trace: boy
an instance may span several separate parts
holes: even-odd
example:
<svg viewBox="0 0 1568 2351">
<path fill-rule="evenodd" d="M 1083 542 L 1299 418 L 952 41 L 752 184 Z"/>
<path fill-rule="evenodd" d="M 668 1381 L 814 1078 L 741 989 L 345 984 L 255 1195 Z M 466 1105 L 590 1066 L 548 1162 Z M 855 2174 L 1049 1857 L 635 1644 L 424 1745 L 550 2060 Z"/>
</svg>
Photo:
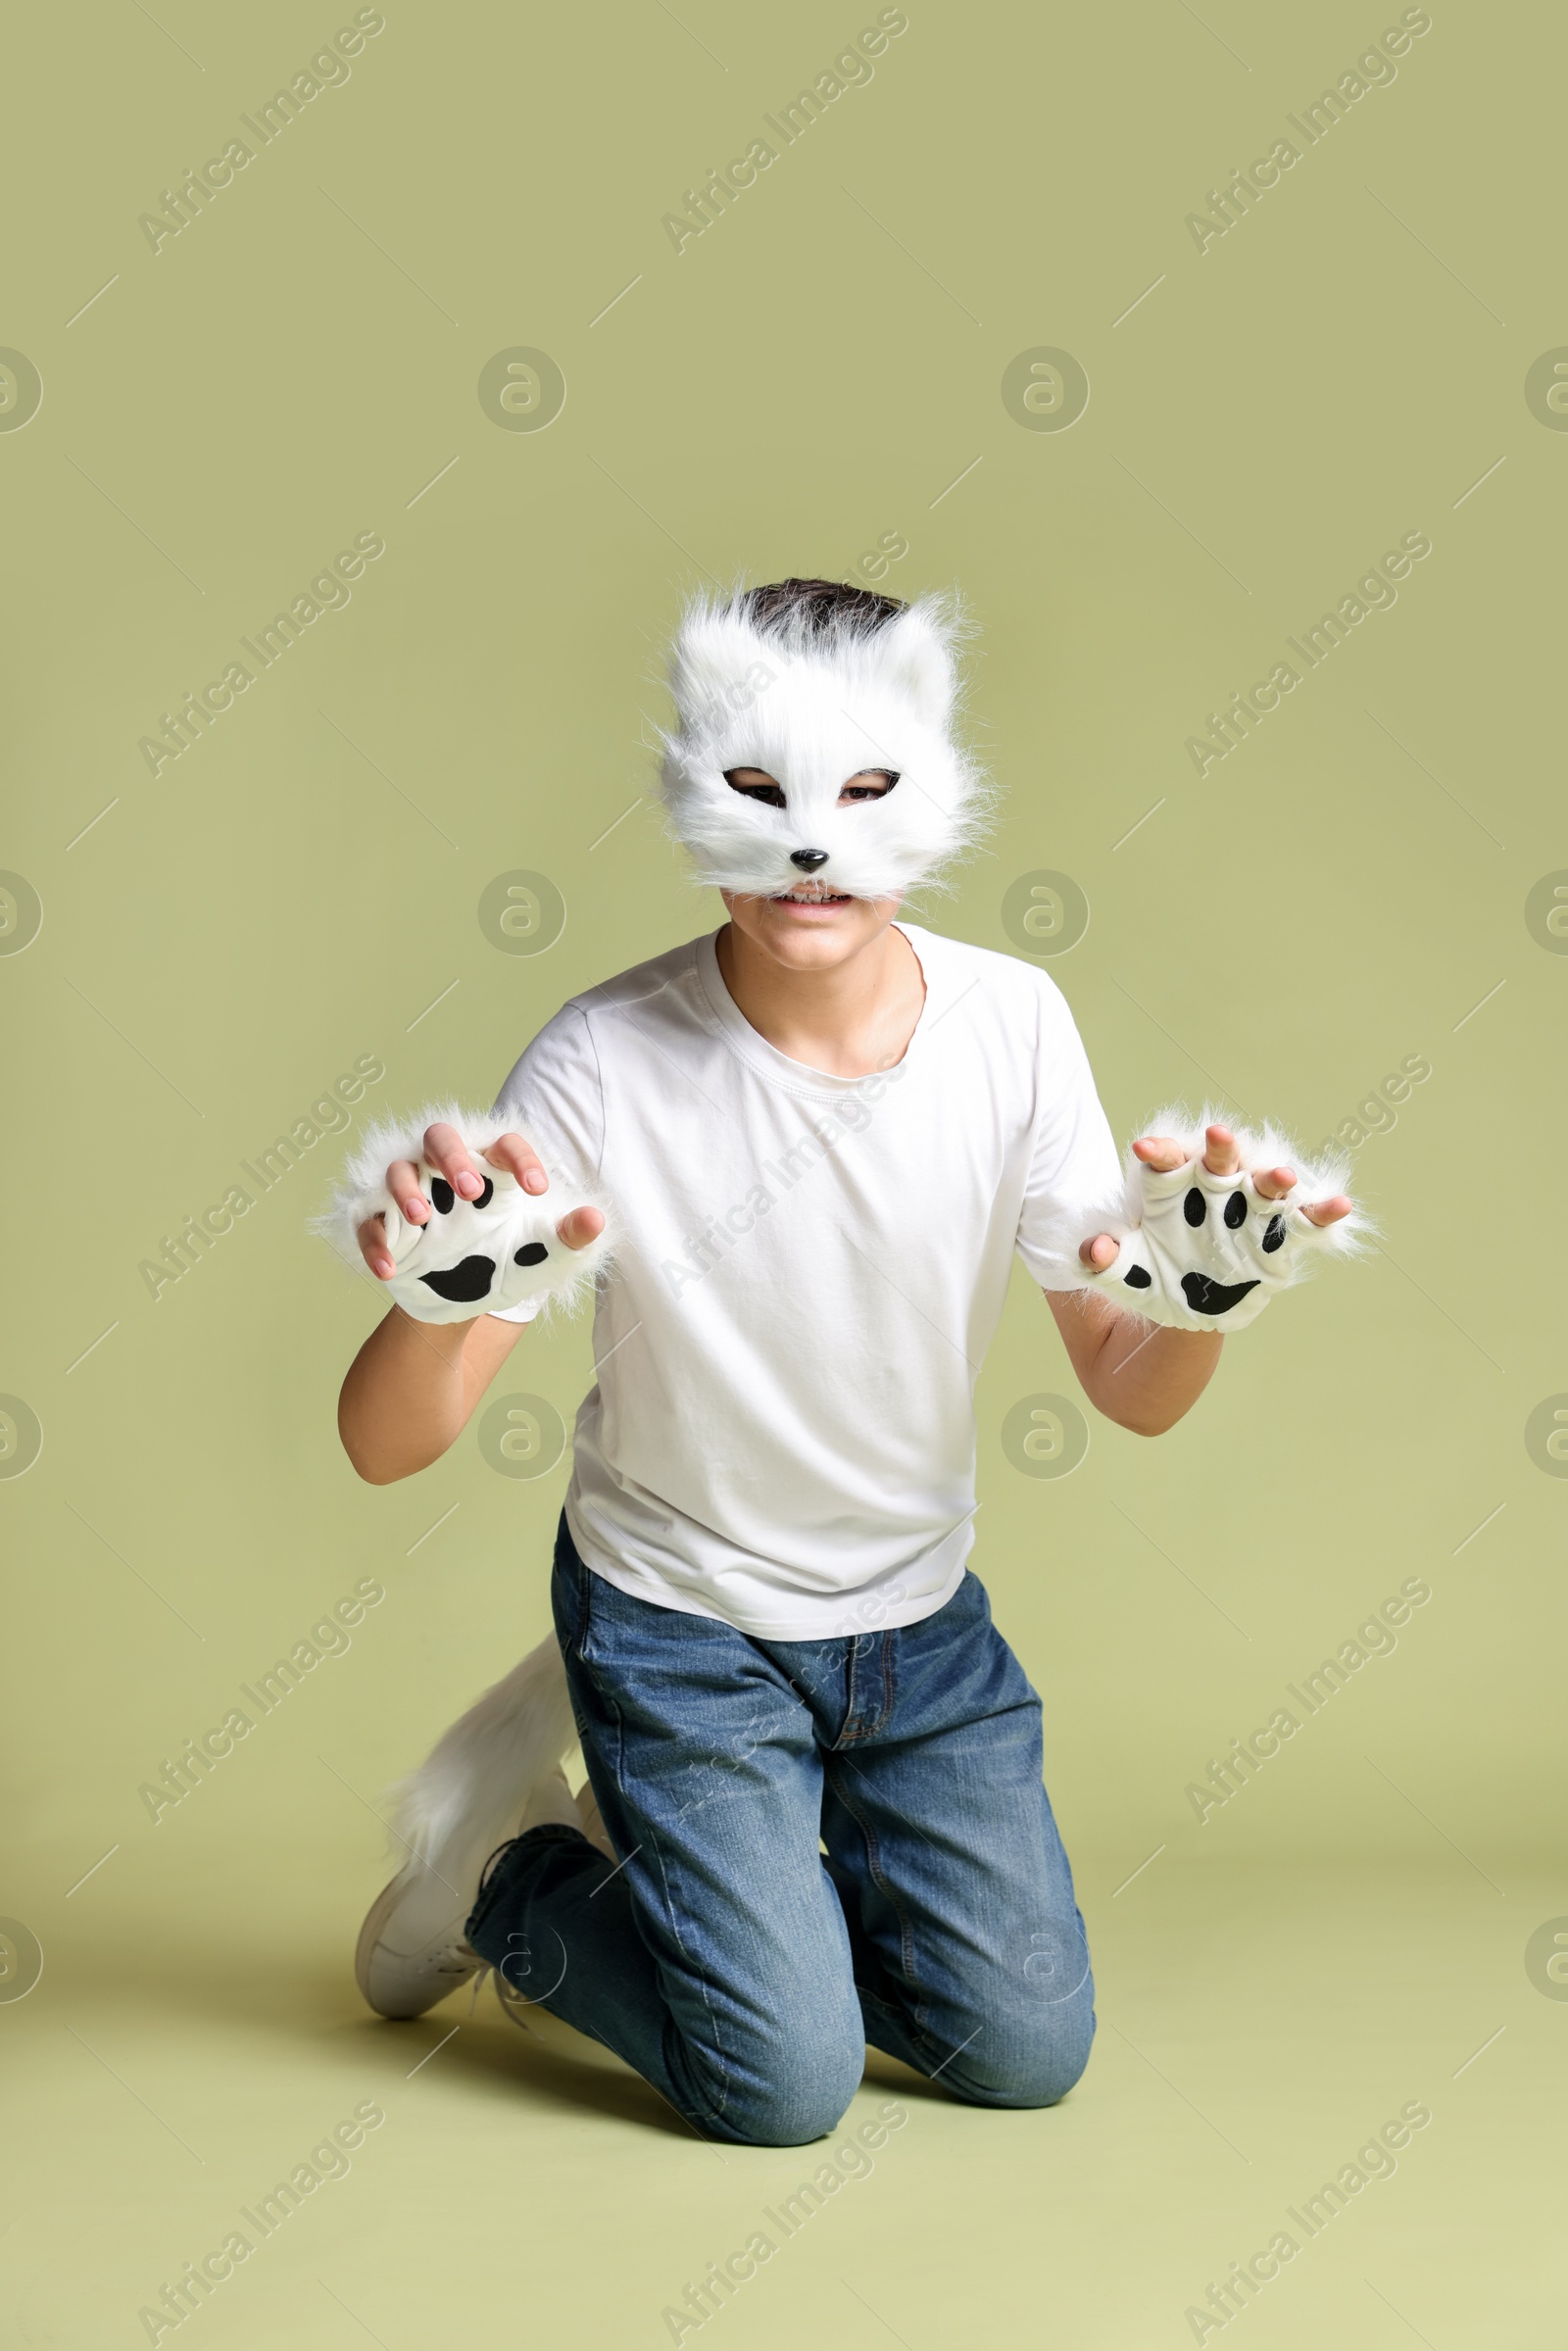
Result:
<svg viewBox="0 0 1568 2351">
<path fill-rule="evenodd" d="M 614 1242 L 595 1311 L 596 1385 L 581 1409 L 552 1585 L 556 1625 L 592 1792 L 547 1784 L 434 1935 L 414 1869 L 388 1887 L 361 1938 L 361 1985 L 385 2013 L 415 2014 L 481 1965 L 627 2060 L 703 2134 L 750 2143 L 804 2143 L 836 2126 L 873 2043 L 978 2105 L 1050 2105 L 1080 2077 L 1095 2025 L 1085 1933 L 1042 1778 L 1041 1706 L 965 1564 L 973 1536 L 973 1380 L 1001 1314 L 1014 1250 L 1043 1286 L 1077 1377 L 1094 1406 L 1133 1432 L 1162 1433 L 1195 1404 L 1223 1344 L 1321 1242 L 1346 1238 L 1344 1196 L 1298 1207 L 1278 1136 L 1245 1152 L 1228 1129 L 1139 1142 L 1125 1182 L 1070 1013 L 1043 971 L 895 921 L 902 899 L 976 835 L 985 789 L 955 738 L 954 626 L 943 612 L 822 581 L 787 580 L 689 613 L 676 648 L 663 785 L 674 828 L 726 902 L 728 924 L 573 1001 L 522 1053 L 489 1120 L 433 1121 L 352 1211 L 366 1263 L 400 1298 L 346 1379 L 339 1422 L 354 1466 L 377 1484 L 413 1474 L 452 1445 L 538 1303 L 498 1304 L 525 1262 L 558 1288 Z M 479 1236 L 509 1201 L 538 1235 L 519 1249 L 462 1242 L 463 1201 Z"/>
</svg>

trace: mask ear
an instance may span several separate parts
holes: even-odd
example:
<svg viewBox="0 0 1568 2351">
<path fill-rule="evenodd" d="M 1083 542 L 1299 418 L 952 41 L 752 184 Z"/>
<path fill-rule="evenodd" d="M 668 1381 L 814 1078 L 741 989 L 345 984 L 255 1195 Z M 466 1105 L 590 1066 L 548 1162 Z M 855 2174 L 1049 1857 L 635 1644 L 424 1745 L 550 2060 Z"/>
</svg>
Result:
<svg viewBox="0 0 1568 2351">
<path fill-rule="evenodd" d="M 956 672 L 952 650 L 952 625 L 930 601 L 915 605 L 865 641 L 872 672 L 877 681 L 908 701 L 921 720 L 935 730 L 946 731 L 956 700 Z"/>
<path fill-rule="evenodd" d="M 676 639 L 670 661 L 670 688 L 683 734 L 692 734 L 747 699 L 748 680 L 763 650 L 755 630 L 725 612 L 701 605 L 689 613 Z"/>
</svg>

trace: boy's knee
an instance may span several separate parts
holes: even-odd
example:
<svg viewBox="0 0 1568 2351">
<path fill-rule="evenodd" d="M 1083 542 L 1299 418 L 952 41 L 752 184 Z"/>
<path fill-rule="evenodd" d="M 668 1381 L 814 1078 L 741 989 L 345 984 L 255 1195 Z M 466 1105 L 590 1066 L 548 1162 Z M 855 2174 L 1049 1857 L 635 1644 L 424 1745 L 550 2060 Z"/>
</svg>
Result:
<svg viewBox="0 0 1568 2351">
<path fill-rule="evenodd" d="M 863 2072 L 863 2045 L 780 2046 L 741 2078 L 732 2078 L 719 2124 L 722 2133 L 740 2143 L 778 2146 L 805 2145 L 834 2131 L 852 2101 Z"/>
<path fill-rule="evenodd" d="M 1081 2007 L 1067 2012 L 1047 2010 L 983 2027 L 959 2058 L 939 2076 L 959 2098 L 972 2103 L 1010 2108 L 1035 2108 L 1054 2105 L 1077 2083 L 1086 2069 L 1095 2032 L 1095 2016 L 1087 1999 Z"/>
</svg>

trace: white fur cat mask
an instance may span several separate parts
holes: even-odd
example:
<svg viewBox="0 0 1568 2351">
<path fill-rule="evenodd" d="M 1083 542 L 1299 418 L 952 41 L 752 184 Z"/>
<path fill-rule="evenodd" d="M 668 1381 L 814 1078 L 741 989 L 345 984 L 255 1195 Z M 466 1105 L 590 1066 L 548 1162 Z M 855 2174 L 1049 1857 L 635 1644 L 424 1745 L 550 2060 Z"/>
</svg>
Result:
<svg viewBox="0 0 1568 2351">
<path fill-rule="evenodd" d="M 886 619 L 868 603 L 864 613 L 789 612 L 758 621 L 743 591 L 725 601 L 703 599 L 688 609 L 671 654 L 670 684 L 679 725 L 664 738 L 663 788 L 672 827 L 708 884 L 750 895 L 776 896 L 811 878 L 827 892 L 867 899 L 902 897 L 922 882 L 938 881 L 950 860 L 976 837 L 986 810 L 988 787 L 951 733 L 958 693 L 954 652 L 958 623 L 950 605 L 927 598 Z M 759 768 L 783 788 L 783 808 L 749 798 L 726 782 L 726 769 Z M 840 793 L 853 776 L 880 768 L 898 779 L 881 798 L 839 806 Z"/>
</svg>

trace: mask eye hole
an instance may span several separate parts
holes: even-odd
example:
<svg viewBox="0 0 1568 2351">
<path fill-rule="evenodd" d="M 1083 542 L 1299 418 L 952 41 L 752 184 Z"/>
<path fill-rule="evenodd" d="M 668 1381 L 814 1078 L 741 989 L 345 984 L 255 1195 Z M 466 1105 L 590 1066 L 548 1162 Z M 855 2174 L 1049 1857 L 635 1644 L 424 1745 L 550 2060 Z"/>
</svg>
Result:
<svg viewBox="0 0 1568 2351">
<path fill-rule="evenodd" d="M 848 780 L 841 790 L 839 797 L 839 806 L 878 801 L 888 795 L 900 781 L 900 772 L 876 768 L 858 771 Z"/>
<path fill-rule="evenodd" d="M 785 793 L 776 780 L 765 771 L 753 767 L 739 766 L 724 771 L 724 779 L 730 788 L 742 796 L 763 805 L 781 808 L 787 806 Z"/>
</svg>

